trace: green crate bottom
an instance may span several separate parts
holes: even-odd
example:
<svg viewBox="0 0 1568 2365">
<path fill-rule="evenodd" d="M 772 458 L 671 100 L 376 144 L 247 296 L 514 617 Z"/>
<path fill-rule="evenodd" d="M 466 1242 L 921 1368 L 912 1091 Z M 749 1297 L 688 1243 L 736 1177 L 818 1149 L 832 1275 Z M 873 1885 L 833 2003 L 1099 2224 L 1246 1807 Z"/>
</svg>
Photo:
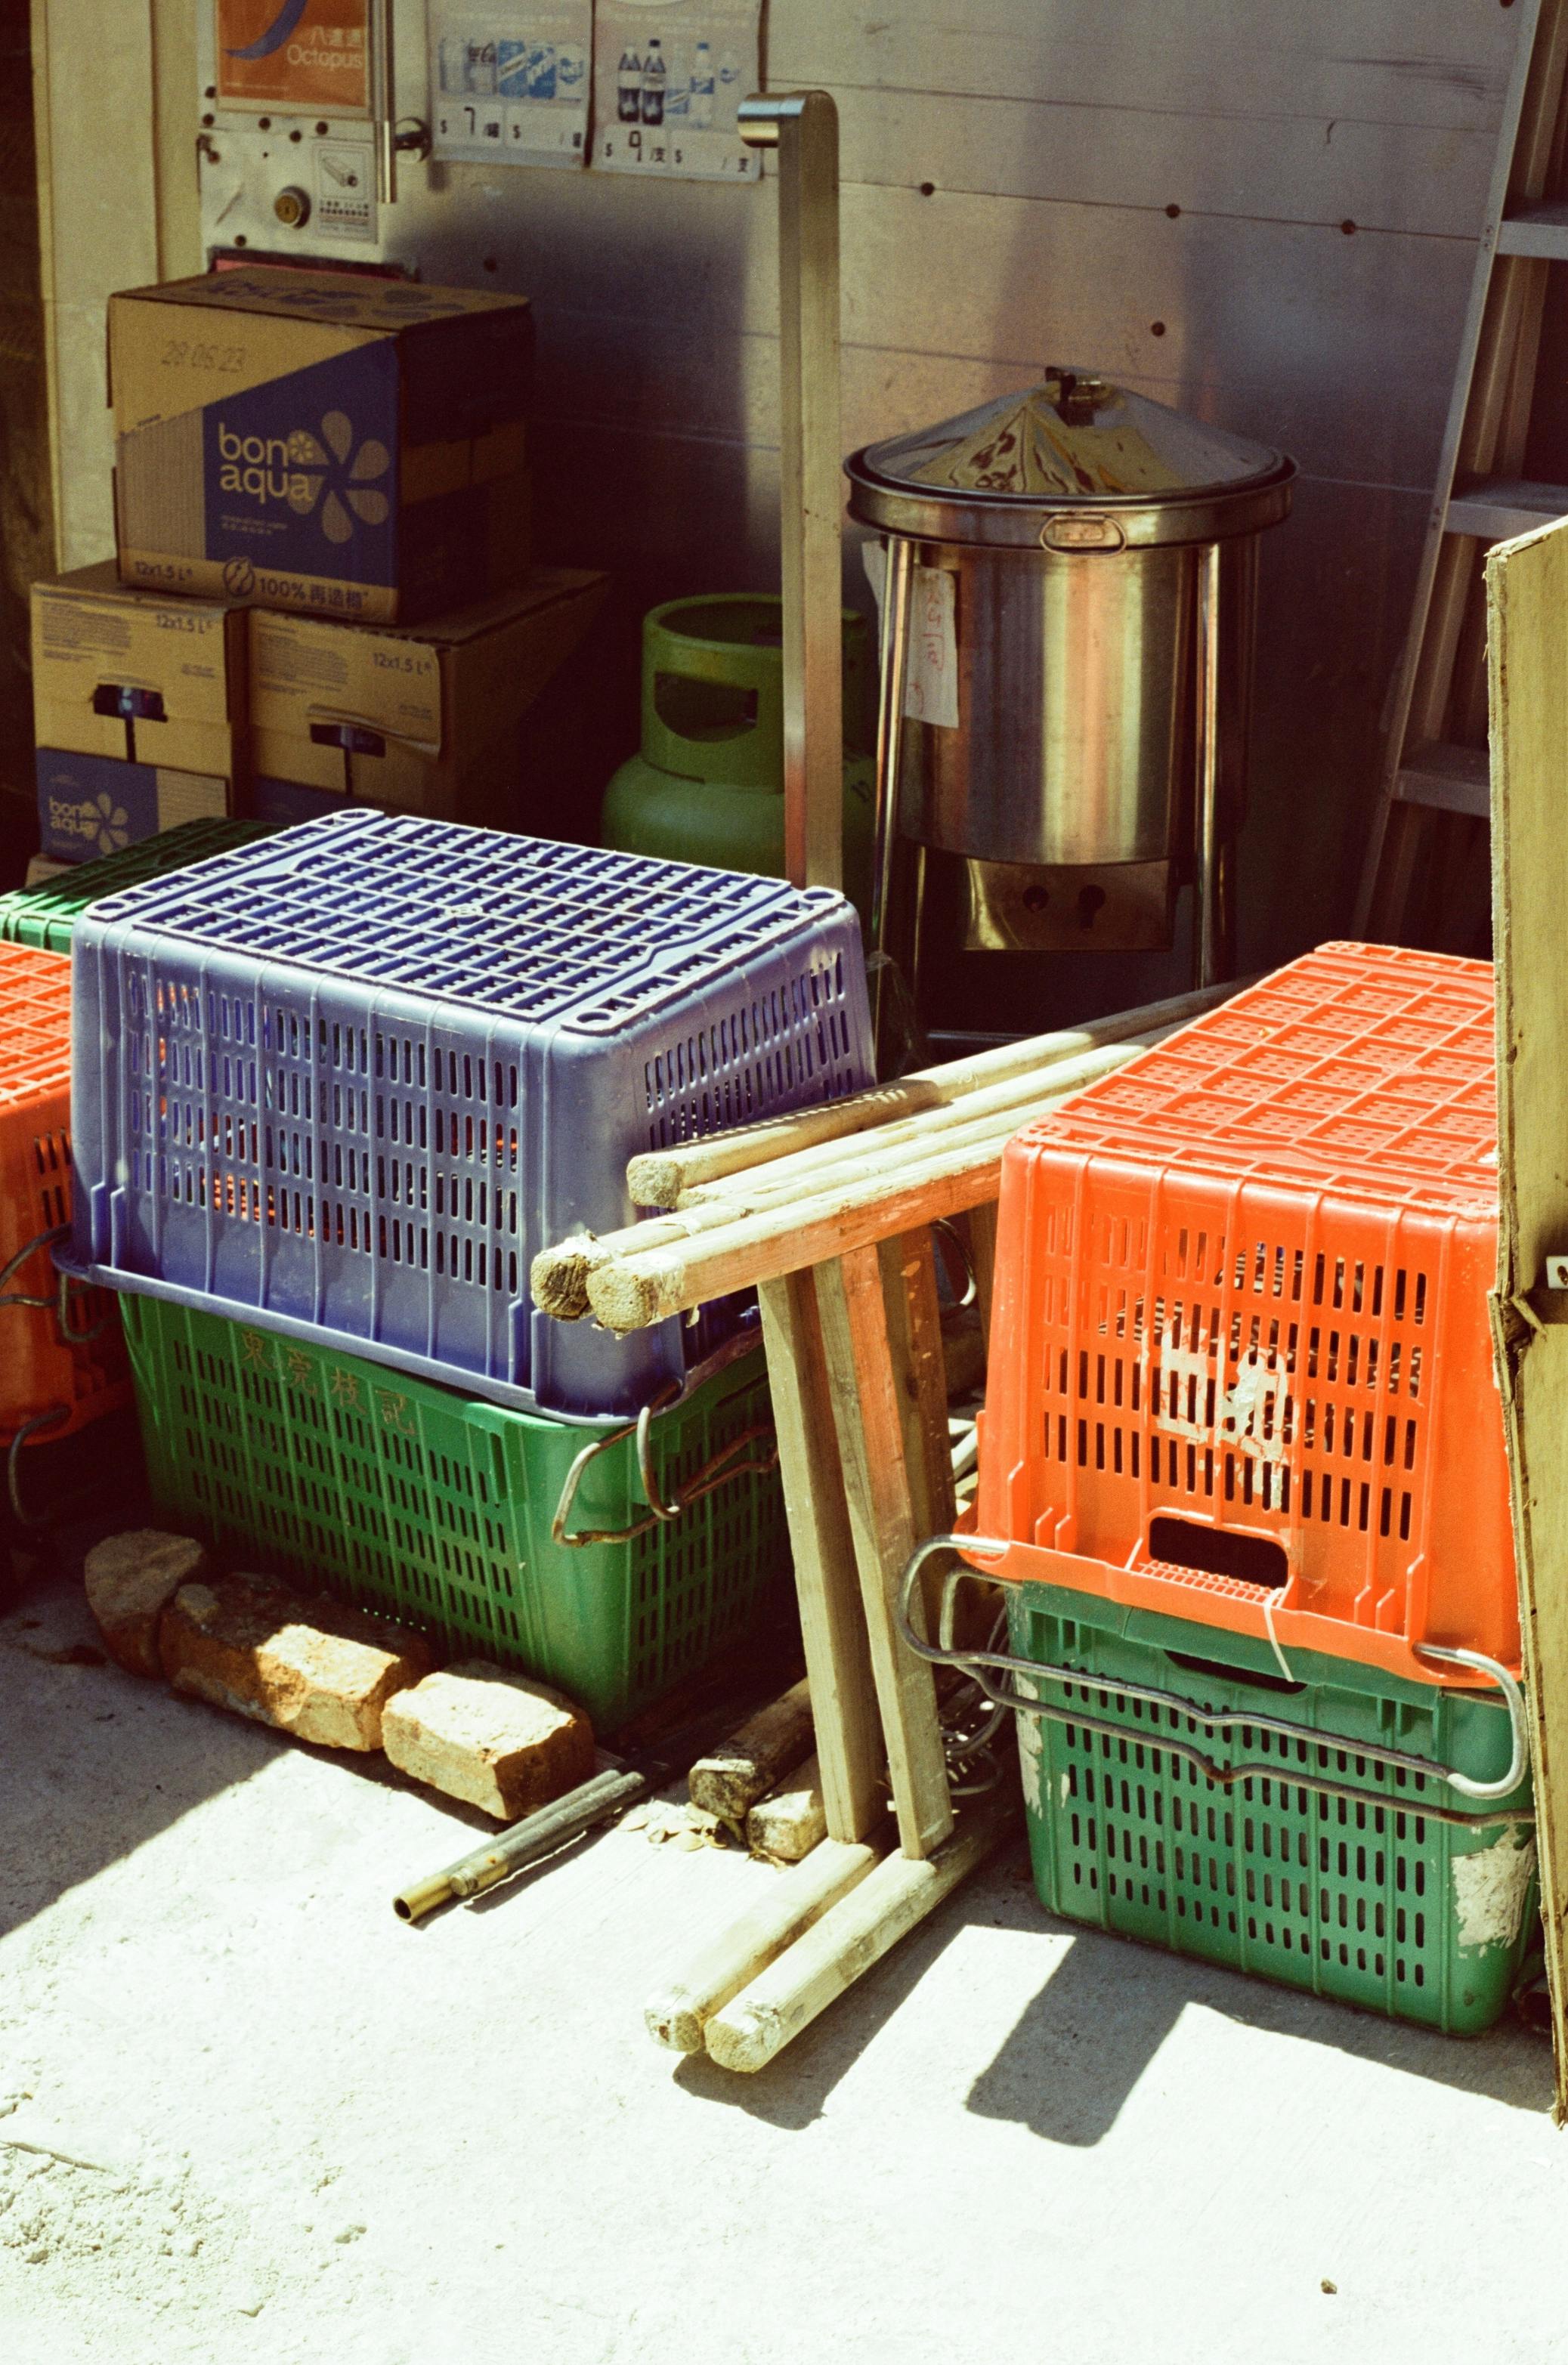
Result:
<svg viewBox="0 0 1568 2365">
<path fill-rule="evenodd" d="M 1008 1590 L 1011 1652 L 1084 1674 L 1081 1685 L 1028 1679 L 1022 1688 L 1122 1729 L 1115 1739 L 1072 1722 L 1019 1715 L 1020 1746 L 1034 1874 L 1041 1903 L 1058 1914 L 1232 1968 L 1453 2034 L 1478 2034 L 1504 2011 L 1538 1925 L 1533 1824 L 1506 1812 L 1530 1807 L 1529 1776 L 1495 1822 L 1467 1828 L 1435 1821 L 1422 1804 L 1484 1811 L 1439 1779 L 1381 1766 L 1350 1750 L 1250 1728 L 1205 1729 L 1203 1711 L 1255 1709 L 1321 1733 L 1392 1747 L 1481 1779 L 1499 1779 L 1509 1765 L 1508 1717 L 1495 1698 L 1403 1681 L 1350 1661 L 1291 1652 L 1289 1686 L 1266 1642 L 1111 1604 L 1034 1583 Z M 1159 1745 L 1162 1734 L 1193 1746 L 1217 1765 L 1279 1758 L 1281 1776 L 1251 1778 L 1229 1791 Z M 1193 1701 L 1193 1714 L 1117 1697 L 1103 1687 L 1118 1677 Z M 1373 1794 L 1364 1803 L 1312 1791 L 1288 1778 L 1292 1765 Z"/>
<path fill-rule="evenodd" d="M 329 1350 L 129 1293 L 120 1299 L 154 1501 L 165 1516 L 198 1530 L 215 1545 L 267 1571 L 304 1578 L 426 1632 L 450 1650 L 485 1655 L 555 1684 L 584 1706 L 599 1732 L 612 1732 L 786 1596 L 790 1561 L 778 1473 L 740 1476 L 632 1542 L 573 1548 L 552 1542 L 551 1524 L 571 1462 L 597 1427 L 520 1413 Z M 666 1499 L 726 1443 L 771 1414 L 761 1350 L 731 1362 L 653 1424 L 654 1467 Z M 633 1439 L 624 1435 L 588 1463 L 573 1508 L 569 1530 L 626 1528 L 645 1513 Z"/>
</svg>

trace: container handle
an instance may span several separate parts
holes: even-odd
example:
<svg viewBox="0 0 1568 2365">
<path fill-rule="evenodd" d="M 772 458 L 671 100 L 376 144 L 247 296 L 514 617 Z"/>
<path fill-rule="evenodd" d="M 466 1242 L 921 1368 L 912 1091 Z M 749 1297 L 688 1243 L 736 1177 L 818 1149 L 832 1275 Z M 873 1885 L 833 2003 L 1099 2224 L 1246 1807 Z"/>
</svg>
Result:
<svg viewBox="0 0 1568 2365">
<path fill-rule="evenodd" d="M 569 1548 L 622 1544 L 635 1540 L 662 1524 L 672 1524 L 708 1495 L 742 1475 L 766 1475 L 778 1465 L 777 1433 L 768 1423 L 753 1424 L 720 1448 L 666 1503 L 653 1471 L 652 1424 L 654 1414 L 679 1395 L 679 1385 L 672 1384 L 639 1413 L 634 1421 L 587 1442 L 569 1466 L 551 1527 L 552 1542 Z M 622 1529 L 567 1531 L 567 1521 L 583 1475 L 595 1457 L 631 1436 L 635 1436 L 637 1462 L 649 1515 Z M 767 1451 L 740 1462 L 734 1457 L 766 1440 Z"/>
<path fill-rule="evenodd" d="M 1529 1765 L 1523 1694 L 1510 1672 L 1483 1654 L 1423 1643 L 1426 1653 L 1467 1665 L 1489 1676 L 1503 1693 L 1510 1721 L 1511 1751 L 1508 1771 L 1500 1780 L 1482 1784 L 1415 1754 L 1301 1726 L 1252 1709 L 1206 1711 L 1175 1694 L 1001 1653 L 960 1650 L 931 1644 L 915 1631 L 912 1617 L 913 1594 L 928 1561 L 941 1553 L 1004 1558 L 1010 1547 L 1004 1541 L 975 1535 L 935 1535 L 918 1547 L 906 1566 L 894 1611 L 903 1642 L 921 1658 L 969 1673 L 996 1705 L 1122 1740 L 1136 1738 L 1197 1767 L 1208 1779 L 1227 1790 L 1249 1779 L 1265 1779 L 1464 1826 L 1489 1825 L 1500 1819 L 1418 1804 L 1264 1760 L 1221 1767 L 1193 1746 L 1164 1736 L 1128 1734 L 1126 1728 L 1073 1708 L 1060 1707 L 1022 1694 L 1008 1678 L 1014 1675 L 1086 1687 L 1172 1710 L 1211 1731 L 1251 1726 L 1323 1750 L 1340 1752 L 1443 1783 L 1472 1799 L 1504 1799 L 1518 1788 Z M 964 1576 L 982 1575 L 961 1563 L 944 1575 L 940 1631 L 950 1632 L 952 1592 Z M 1533 1809 L 1512 1810 L 1506 1821 L 1533 1821 Z"/>
<path fill-rule="evenodd" d="M 1048 517 L 1041 526 L 1038 537 L 1041 546 L 1049 551 L 1072 554 L 1118 552 L 1126 548 L 1126 532 L 1116 518 L 1103 512 L 1064 512 Z"/>
<path fill-rule="evenodd" d="M 85 1345 L 100 1336 L 109 1317 L 106 1312 L 89 1328 L 79 1331 L 73 1328 L 69 1315 L 68 1299 L 72 1277 L 62 1271 L 58 1273 L 56 1290 L 48 1295 L 37 1295 L 18 1291 L 6 1291 L 6 1285 L 35 1252 L 52 1248 L 68 1238 L 70 1227 L 62 1224 L 40 1233 L 17 1251 L 0 1270 L 0 1305 L 54 1311 L 62 1340 L 69 1345 Z"/>
<path fill-rule="evenodd" d="M 6 1485 L 11 1509 L 18 1526 L 27 1530 L 40 1530 L 53 1524 L 54 1514 L 50 1511 L 40 1514 L 29 1511 L 24 1502 L 21 1488 L 20 1457 L 28 1440 L 39 1430 L 50 1427 L 70 1417 L 71 1407 L 65 1404 L 48 1408 L 23 1424 L 11 1440 L 6 1455 Z"/>
</svg>

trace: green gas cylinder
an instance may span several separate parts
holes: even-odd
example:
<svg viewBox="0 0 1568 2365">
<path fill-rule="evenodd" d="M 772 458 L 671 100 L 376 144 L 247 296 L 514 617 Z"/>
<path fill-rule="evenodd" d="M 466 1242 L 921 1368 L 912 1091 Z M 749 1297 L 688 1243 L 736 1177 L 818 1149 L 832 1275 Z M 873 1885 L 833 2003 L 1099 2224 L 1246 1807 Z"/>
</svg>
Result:
<svg viewBox="0 0 1568 2365">
<path fill-rule="evenodd" d="M 650 610 L 644 621 L 641 752 L 621 766 L 607 787 L 601 814 L 601 842 L 616 849 L 764 875 L 782 875 L 784 865 L 782 602 L 774 596 L 731 594 L 681 599 Z M 865 919 L 869 908 L 874 824 L 872 640 L 865 619 L 846 610 L 843 621 L 845 749 L 844 825 L 845 888 Z"/>
</svg>

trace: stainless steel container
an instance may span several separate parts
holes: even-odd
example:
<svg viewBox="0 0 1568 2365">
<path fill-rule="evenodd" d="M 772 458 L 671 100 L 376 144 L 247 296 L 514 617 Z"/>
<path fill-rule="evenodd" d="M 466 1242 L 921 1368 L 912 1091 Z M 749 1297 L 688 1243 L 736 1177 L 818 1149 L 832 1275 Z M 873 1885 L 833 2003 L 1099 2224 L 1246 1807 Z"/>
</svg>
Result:
<svg viewBox="0 0 1568 2365">
<path fill-rule="evenodd" d="M 1104 948 L 1169 943 L 1176 884 L 1203 868 L 1207 831 L 1211 936 L 1226 936 L 1225 857 L 1243 811 L 1257 535 L 1288 515 L 1294 464 L 1081 371 L 1052 368 L 1040 386 L 938 425 L 859 451 L 846 462 L 852 515 L 888 536 L 882 753 L 883 888 L 895 832 L 956 864 L 959 940 L 971 947 Z M 1226 957 L 1219 941 L 1209 946 L 1209 967 Z"/>
</svg>

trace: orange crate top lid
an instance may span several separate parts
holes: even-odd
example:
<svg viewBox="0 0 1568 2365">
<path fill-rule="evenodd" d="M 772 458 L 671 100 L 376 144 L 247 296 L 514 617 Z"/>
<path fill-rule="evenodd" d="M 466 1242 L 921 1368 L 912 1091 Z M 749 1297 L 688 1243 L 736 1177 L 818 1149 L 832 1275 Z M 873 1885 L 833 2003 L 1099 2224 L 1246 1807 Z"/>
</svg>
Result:
<svg viewBox="0 0 1568 2365">
<path fill-rule="evenodd" d="M 1391 947 L 1332 942 L 1305 956 L 1189 1025 L 1170 1039 L 1076 1093 L 1060 1110 L 1025 1129 L 1018 1139 L 1030 1152 L 1118 1153 L 1176 1169 L 1412 1203 L 1447 1213 L 1495 1213 L 1497 1184 L 1493 970 L 1490 963 Z"/>
<path fill-rule="evenodd" d="M 59 956 L 22 946 L 0 942 L 0 1110 L 11 1107 L 68 1084 L 70 1072 L 71 1001 L 71 963 Z"/>
</svg>

